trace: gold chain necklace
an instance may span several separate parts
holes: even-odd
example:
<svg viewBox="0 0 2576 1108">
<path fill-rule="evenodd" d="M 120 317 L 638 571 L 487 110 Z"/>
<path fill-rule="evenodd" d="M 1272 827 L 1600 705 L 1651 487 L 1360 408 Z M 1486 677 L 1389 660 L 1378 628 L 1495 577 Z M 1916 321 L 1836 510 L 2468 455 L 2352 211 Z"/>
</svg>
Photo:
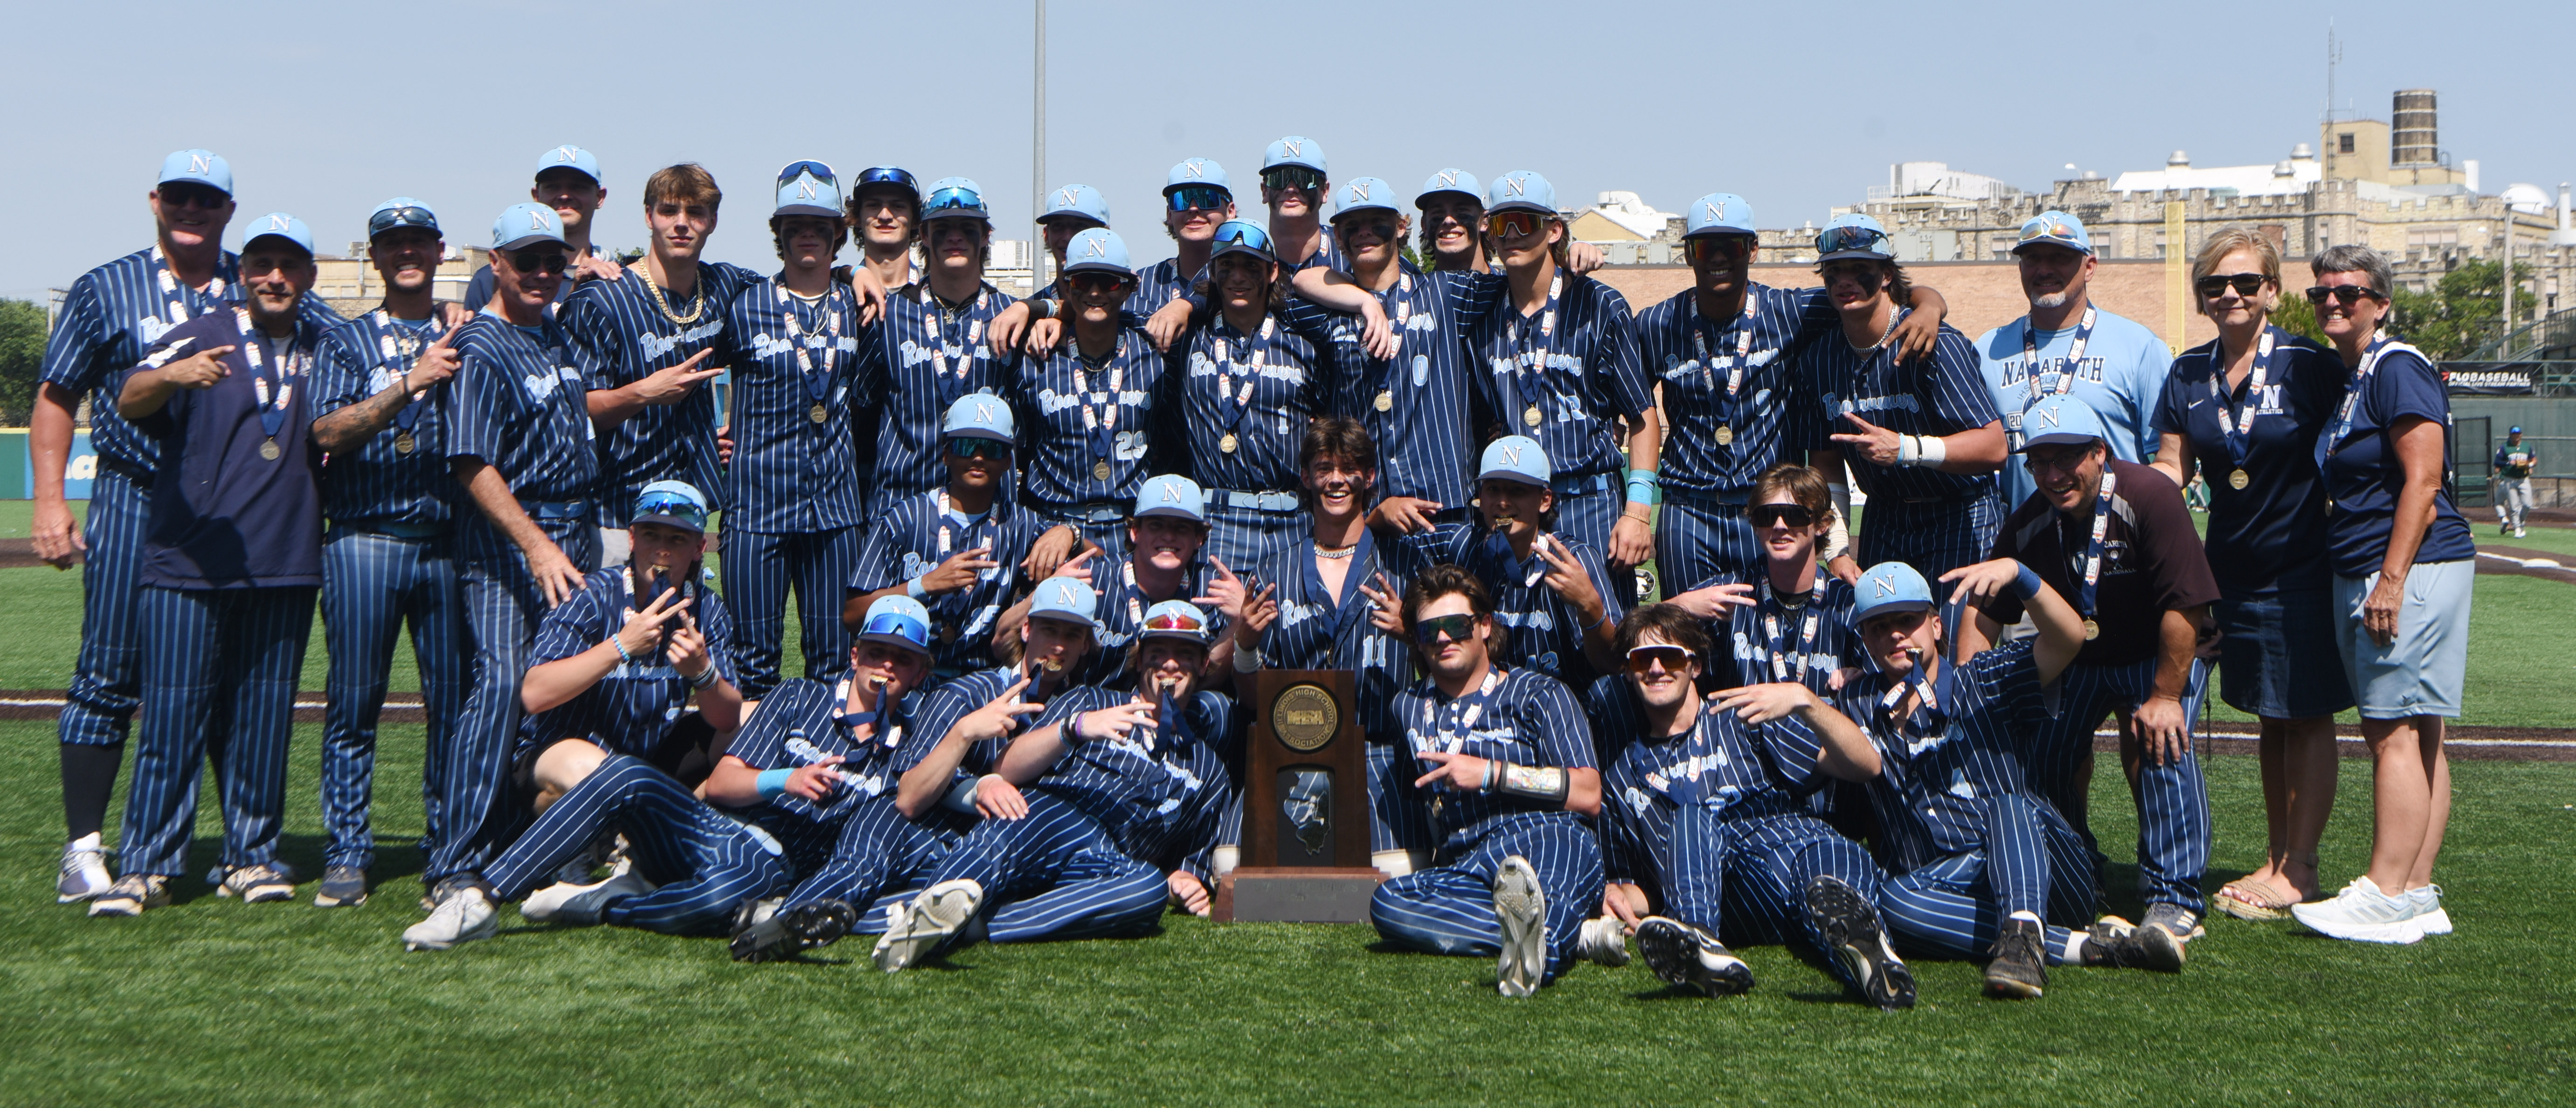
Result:
<svg viewBox="0 0 2576 1108">
<path fill-rule="evenodd" d="M 639 264 L 635 268 L 644 283 L 650 297 L 660 312 L 673 323 L 684 327 L 696 322 L 703 313 L 707 299 L 703 273 L 689 313 L 684 316 L 673 311 L 667 301 L 661 288 L 652 278 L 649 268 Z"/>
</svg>

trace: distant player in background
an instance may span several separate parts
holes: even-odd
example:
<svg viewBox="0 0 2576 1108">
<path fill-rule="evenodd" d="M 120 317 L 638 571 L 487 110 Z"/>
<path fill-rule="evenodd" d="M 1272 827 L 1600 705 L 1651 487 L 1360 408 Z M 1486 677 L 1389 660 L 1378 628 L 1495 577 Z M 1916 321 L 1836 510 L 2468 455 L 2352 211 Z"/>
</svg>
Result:
<svg viewBox="0 0 2576 1108">
<path fill-rule="evenodd" d="M 2525 518 L 2532 505 L 2530 479 L 2538 458 L 2537 450 L 2524 442 L 2522 427 L 2512 426 L 2504 442 L 2497 447 L 2493 461 L 2496 476 L 2494 500 L 2501 533 L 2517 538 L 2526 536 Z"/>
</svg>

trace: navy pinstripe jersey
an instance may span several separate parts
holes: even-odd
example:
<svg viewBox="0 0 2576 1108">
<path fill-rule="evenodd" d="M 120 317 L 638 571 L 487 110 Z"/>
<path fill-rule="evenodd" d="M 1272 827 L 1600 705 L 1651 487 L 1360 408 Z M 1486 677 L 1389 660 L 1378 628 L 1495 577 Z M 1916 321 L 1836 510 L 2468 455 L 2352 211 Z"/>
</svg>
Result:
<svg viewBox="0 0 2576 1108">
<path fill-rule="evenodd" d="M 1666 426 L 1659 473 L 1662 487 L 1743 500 L 1765 468 L 1797 459 L 1814 437 L 1815 405 L 1794 365 L 1800 350 L 1839 326 L 1839 315 L 1820 289 L 1783 290 L 1755 283 L 1746 288 L 1753 314 L 1716 321 L 1702 316 L 1695 289 L 1687 289 L 1638 313 L 1636 328 L 1643 363 L 1660 376 Z M 1743 374 L 1730 401 L 1728 385 L 1742 347 Z M 1720 426 L 1729 428 L 1730 443 L 1718 443 Z"/>
<path fill-rule="evenodd" d="M 1394 709 L 1411 755 L 1435 749 L 1534 767 L 1596 768 L 1590 725 L 1572 691 L 1555 679 L 1528 669 L 1499 670 L 1490 695 L 1473 688 L 1464 696 L 1452 699 L 1427 679 L 1396 695 Z M 1580 817 L 1560 806 L 1501 794 L 1463 793 L 1438 785 L 1430 788 L 1432 827 L 1445 839 L 1473 838 L 1489 821 L 1532 812 L 1580 821 Z M 1431 763 L 1414 758 L 1410 770 L 1417 776 L 1433 768 Z"/>
<path fill-rule="evenodd" d="M 1292 261 L 1283 257 L 1280 261 L 1285 275 L 1292 276 L 1307 269 L 1321 267 L 1331 271 L 1347 273 L 1351 271 L 1350 262 L 1329 225 L 1318 227 L 1319 240 L 1317 249 L 1305 259 Z"/>
<path fill-rule="evenodd" d="M 1851 681 L 1835 701 L 1837 708 L 1864 728 L 1881 757 L 1882 772 L 1868 784 L 1871 801 L 1900 873 L 1942 858 L 1982 848 L 1986 835 L 1983 796 L 2010 793 L 2030 795 L 2018 751 L 2024 738 L 2047 718 L 2031 639 L 2022 639 L 1981 652 L 1962 667 L 1944 666 L 1934 680 L 1938 713 L 1919 710 L 1902 730 L 1882 707 L 1883 679 Z"/>
<path fill-rule="evenodd" d="M 1531 436 L 1545 447 L 1557 479 L 1620 472 L 1625 464 L 1615 420 L 1639 418 L 1654 405 L 1651 381 L 1641 360 L 1634 320 L 1624 297 L 1606 284 L 1585 276 L 1561 276 L 1562 286 L 1553 306 L 1524 317 L 1503 291 L 1504 299 L 1468 337 L 1485 370 L 1480 377 L 1485 402 L 1511 433 Z M 1527 423 L 1526 412 L 1535 405 L 1542 416 L 1537 426 Z"/>
<path fill-rule="evenodd" d="M 1203 690 L 1173 709 L 1187 718 L 1185 727 L 1138 728 L 1124 739 L 1069 742 L 1061 759 L 1030 787 L 1066 801 L 1102 825 L 1126 856 L 1168 870 L 1186 870 L 1204 881 L 1212 878 L 1209 860 L 1220 821 L 1234 798 L 1224 756 L 1230 745 L 1238 745 L 1242 722 L 1231 698 Z M 1133 693 L 1083 686 L 1063 696 L 1067 714 L 1116 707 L 1134 700 Z"/>
<path fill-rule="evenodd" d="M 586 502 L 598 494 L 598 458 L 592 447 L 596 429 L 587 412 L 584 379 L 571 362 L 564 333 L 550 320 L 538 328 L 521 328 L 488 311 L 469 320 L 453 345 L 463 358 L 447 406 L 448 458 L 475 457 L 496 468 L 520 501 Z M 505 553 L 510 545 L 494 531 L 490 548 L 465 551 L 474 557 Z M 477 545 L 471 536 L 491 528 L 467 528 L 468 545 Z"/>
<path fill-rule="evenodd" d="M 1166 372 L 1165 388 L 1175 393 L 1156 404 L 1166 424 L 1157 430 L 1157 439 L 1183 445 L 1184 471 L 1207 490 L 1272 491 L 1300 488 L 1297 454 L 1309 420 L 1328 410 L 1334 372 L 1328 331 L 1301 331 L 1274 311 L 1249 335 L 1215 313 L 1174 343 L 1171 353 L 1181 366 Z M 1234 436 L 1236 450 L 1222 449 L 1228 435 Z"/>
<path fill-rule="evenodd" d="M 1343 669 L 1353 671 L 1364 731 L 1380 738 L 1392 733 L 1393 721 L 1387 710 L 1395 691 L 1410 683 L 1412 654 L 1404 642 L 1377 629 L 1370 619 L 1372 603 L 1359 590 L 1362 584 L 1374 585 L 1382 571 L 1400 598 L 1409 578 L 1389 565 L 1374 535 L 1363 529 L 1338 599 L 1329 592 L 1316 568 L 1312 535 L 1302 536 L 1258 571 L 1261 579 L 1278 584 L 1279 617 L 1263 638 L 1262 651 L 1266 667 L 1291 670 Z"/>
<path fill-rule="evenodd" d="M 1850 667 L 1867 669 L 1866 652 L 1847 618 L 1857 595 L 1849 584 L 1819 569 L 1816 575 L 1826 583 L 1822 606 L 1814 604 L 1812 591 L 1801 591 L 1784 598 L 1765 579 L 1754 582 L 1758 605 L 1728 607 L 1726 627 L 1711 627 L 1721 657 L 1710 661 L 1719 688 L 1794 680 L 1823 696 L 1832 697 L 1828 681 L 1835 670 Z M 1775 651 L 1781 657 L 1777 668 L 1772 661 Z M 1800 655 L 1805 657 L 1804 673 L 1800 673 Z M 1815 619 L 1810 628 L 1810 608 Z"/>
<path fill-rule="evenodd" d="M 497 281 L 488 262 L 477 269 L 470 279 L 462 304 L 469 310 L 480 311 L 489 306 L 497 291 Z M 580 285 L 596 282 L 598 278 L 577 282 L 569 272 L 559 287 L 554 303 L 559 305 L 573 294 Z M 617 259 L 616 251 L 594 245 L 590 255 L 615 263 Z"/>
<path fill-rule="evenodd" d="M 441 525 L 451 520 L 459 488 L 447 464 L 446 404 L 454 386 L 442 384 L 398 411 L 393 424 L 376 434 L 355 452 L 331 455 L 322 475 L 325 514 L 335 521 Z M 312 385 L 316 421 L 381 394 L 411 368 L 419 353 L 446 332 L 436 316 L 419 321 L 400 320 L 379 309 L 350 320 L 326 333 L 317 356 Z M 414 445 L 409 454 L 396 450 L 397 434 L 408 432 Z"/>
<path fill-rule="evenodd" d="M 654 301 L 649 277 L 639 265 L 617 280 L 591 280 L 562 302 L 556 318 L 571 341 L 572 354 L 589 390 L 614 390 L 687 360 L 701 349 L 716 347 L 729 306 L 741 291 L 761 280 L 753 271 L 729 264 L 699 262 L 700 310 L 686 325 L 667 317 Z M 723 422 L 716 411 L 714 389 L 700 386 L 675 405 L 646 405 L 598 438 L 601 495 L 595 517 L 601 527 L 617 527 L 644 486 L 658 479 L 684 480 L 703 491 L 718 509 L 727 507 L 717 461 L 716 428 Z M 715 368 L 714 355 L 701 368 Z"/>
<path fill-rule="evenodd" d="M 795 871 L 810 874 L 831 858 L 842 824 L 855 811 L 870 803 L 892 803 L 901 773 L 893 768 L 912 714 L 927 699 L 929 688 L 914 690 L 895 705 L 889 718 L 875 721 L 864 739 L 839 717 L 846 700 L 846 687 L 792 678 L 767 695 L 724 752 L 756 770 L 795 769 L 839 755 L 841 779 L 819 804 L 788 793 L 735 812 L 762 826 L 780 840 Z M 935 805 L 925 813 L 925 819 L 961 830 L 965 821 L 952 811 Z"/>
<path fill-rule="evenodd" d="M 1892 342 L 1863 355 L 1844 338 L 1810 343 L 1798 359 L 1818 413 L 1809 449 L 1844 449 L 1828 436 L 1857 430 L 1841 417 L 1853 413 L 1877 426 L 1907 435 L 1948 435 L 1980 428 L 2000 418 L 1974 346 L 1967 337 L 1944 322 L 1932 355 L 1898 364 Z M 1993 474 L 1960 475 L 1927 468 L 1881 467 L 1864 462 L 1854 451 L 1843 450 L 1855 480 L 1866 495 L 1914 499 L 1973 499 L 1992 493 L 1997 485 Z M 1898 318 L 1912 313 L 1904 308 Z"/>
<path fill-rule="evenodd" d="M 589 739 L 609 752 L 646 757 L 681 715 L 692 689 L 657 645 L 631 662 L 620 662 L 606 677 L 560 706 L 529 716 L 522 729 L 522 744 L 540 744 L 567 737 Z M 625 613 L 634 608 L 629 569 L 620 567 L 589 573 L 583 588 L 543 616 L 528 661 L 530 667 L 578 655 L 605 642 L 623 626 Z M 735 680 L 729 613 L 718 594 L 702 585 L 685 591 L 694 601 L 688 610 L 706 641 L 708 653 L 725 680 Z"/>
<path fill-rule="evenodd" d="M 1372 359 L 1358 341 L 1355 323 L 1342 323 L 1354 333 L 1337 341 L 1336 360 L 1348 368 L 1339 374 L 1329 411 L 1362 420 L 1379 450 L 1379 493 L 1431 500 L 1447 508 L 1464 508 L 1472 495 L 1469 480 L 1482 429 L 1493 417 L 1478 407 L 1484 398 L 1464 339 L 1500 302 L 1506 284 L 1491 274 L 1455 273 L 1426 274 L 1408 260 L 1401 260 L 1398 283 L 1376 294 L 1400 344 L 1392 360 Z M 1308 328 L 1352 319 L 1294 297 L 1282 315 Z"/>
<path fill-rule="evenodd" d="M 160 284 L 167 272 L 157 245 L 100 265 L 74 281 L 48 334 L 40 372 L 41 381 L 90 397 L 93 447 L 103 460 L 139 471 L 151 469 L 159 455 L 158 443 L 138 432 L 116 412 L 116 393 L 124 374 L 141 361 L 147 349 L 178 323 L 239 302 L 237 255 L 222 251 L 213 280 L 203 291 L 171 280 L 166 289 Z M 299 305 L 299 326 L 323 333 L 344 320 L 319 298 L 308 294 Z"/>
<path fill-rule="evenodd" d="M 1121 328 L 1116 349 L 1096 363 L 1081 357 L 1070 334 L 1047 359 L 1021 358 L 1010 391 L 1020 432 L 1021 488 L 1028 504 L 1054 510 L 1107 501 L 1131 504 L 1146 478 L 1153 475 L 1151 451 L 1160 418 L 1155 406 L 1165 397 L 1162 385 L 1166 362 L 1141 329 Z M 1111 468 L 1106 480 L 1095 476 L 1095 466 L 1105 460 Z"/>
<path fill-rule="evenodd" d="M 1019 664 L 977 670 L 946 681 L 931 689 L 918 711 L 912 714 L 914 723 L 897 752 L 893 769 L 898 775 L 918 765 L 962 718 L 985 706 L 1025 676 Z M 1070 713 L 1104 706 L 1088 693 L 1080 693 L 1086 686 L 1057 683 L 1053 692 L 1040 698 L 1033 683 L 1018 694 L 1020 701 L 1046 704 L 1041 711 L 1022 717 L 1014 736 L 1054 723 Z M 970 745 L 955 774 L 959 780 L 970 781 L 992 771 L 1009 740 L 980 740 Z M 1122 695 L 1114 703 L 1126 702 Z"/>
<path fill-rule="evenodd" d="M 1496 658 L 1500 664 L 1530 667 L 1574 686 L 1588 685 L 1596 675 L 1583 650 L 1583 637 L 1590 624 L 1543 580 L 1550 566 L 1534 547 L 1526 562 L 1514 557 L 1509 541 L 1499 532 L 1487 530 L 1480 524 L 1447 524 L 1398 540 L 1401 553 L 1394 559 L 1409 579 L 1431 565 L 1458 565 L 1476 575 L 1492 593 L 1497 624 L 1509 629 L 1506 649 Z M 1561 544 L 1584 569 L 1604 603 L 1607 621 L 1615 627 L 1629 606 L 1626 597 L 1611 586 L 1600 553 L 1586 543 L 1550 533 L 1547 539 Z"/>
<path fill-rule="evenodd" d="M 193 318 L 165 332 L 126 376 L 104 387 L 119 393 L 130 376 L 218 346 L 235 347 L 220 359 L 228 374 L 206 389 L 180 389 L 157 411 L 130 424 L 135 432 L 162 445 L 150 479 L 149 516 L 138 577 L 146 585 L 185 589 L 320 585 L 321 510 L 318 477 L 322 455 L 311 444 L 310 355 L 323 334 L 310 317 L 298 318 L 294 334 L 286 343 L 272 339 L 237 306 Z M 289 391 L 274 434 L 269 431 L 251 359 L 255 349 L 270 379 Z M 274 443 L 276 456 L 260 453 Z"/>
<path fill-rule="evenodd" d="M 1020 357 L 995 358 L 984 333 L 992 318 L 1017 301 L 984 283 L 972 303 L 961 310 L 949 310 L 931 293 L 925 280 L 904 287 L 888 297 L 885 314 L 861 340 L 859 410 L 879 409 L 872 495 L 881 503 L 934 489 L 945 483 L 947 471 L 940 458 L 942 423 L 948 406 L 971 391 L 1008 395 Z"/>
<path fill-rule="evenodd" d="M 1815 768 L 1822 742 L 1795 715 L 1767 725 L 1747 725 L 1733 713 L 1706 701 L 1693 726 L 1676 735 L 1645 735 L 1643 707 L 1626 675 L 1611 675 L 1594 683 L 1588 698 L 1596 718 L 1605 729 L 1619 719 L 1634 737 L 1602 770 L 1604 863 L 1611 880 L 1634 880 L 1670 871 L 1673 816 L 1681 804 L 1695 804 L 1717 809 L 1729 820 L 1806 814 L 1799 797 L 1823 783 Z"/>
<path fill-rule="evenodd" d="M 772 533 L 814 533 L 863 524 L 867 520 L 853 433 L 860 328 L 855 299 L 846 286 L 833 282 L 820 302 L 789 295 L 781 302 L 785 285 L 773 277 L 751 284 L 731 301 L 717 355 L 729 369 L 732 412 L 720 422 L 730 425 L 735 451 L 725 474 L 725 529 Z M 825 418 L 816 423 L 810 412 L 822 405 Z M 792 338 L 787 324 L 791 310 L 797 325 Z"/>
<path fill-rule="evenodd" d="M 979 571 L 977 583 L 961 591 L 927 594 L 921 599 L 931 612 L 934 658 L 938 665 L 977 669 L 992 663 L 989 639 L 1000 610 L 1011 602 L 1018 585 L 1018 565 L 1046 525 L 1037 516 L 997 496 L 991 511 L 969 520 L 948 509 L 945 489 L 901 498 L 870 525 L 849 588 L 856 595 L 896 586 L 931 570 L 954 555 L 990 541 L 997 566 Z"/>
<path fill-rule="evenodd" d="M 1148 318 L 1175 299 L 1188 296 L 1197 282 L 1207 276 L 1204 265 L 1194 273 L 1181 273 L 1177 258 L 1163 260 L 1138 272 L 1138 287 L 1127 302 L 1127 310 Z"/>
<path fill-rule="evenodd" d="M 1089 562 L 1091 584 L 1101 599 L 1097 616 L 1101 626 L 1094 632 L 1094 646 L 1077 678 L 1084 684 L 1116 688 L 1133 688 L 1133 675 L 1124 671 L 1128 650 L 1143 622 L 1143 612 L 1157 600 L 1146 596 L 1134 582 L 1131 559 L 1095 555 Z M 1195 601 L 1213 575 L 1205 563 L 1203 549 L 1201 559 L 1182 569 L 1180 589 L 1170 599 Z M 1225 616 L 1212 605 L 1202 606 L 1208 619 L 1208 640 L 1210 644 L 1221 642 L 1231 627 Z"/>
</svg>

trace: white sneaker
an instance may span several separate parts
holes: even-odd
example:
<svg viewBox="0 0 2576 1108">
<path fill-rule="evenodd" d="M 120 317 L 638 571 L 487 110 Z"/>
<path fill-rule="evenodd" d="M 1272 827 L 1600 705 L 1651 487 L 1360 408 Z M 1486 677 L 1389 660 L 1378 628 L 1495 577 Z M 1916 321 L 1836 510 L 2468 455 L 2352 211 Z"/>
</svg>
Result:
<svg viewBox="0 0 2576 1108">
<path fill-rule="evenodd" d="M 876 966 L 892 974 L 910 966 L 956 934 L 975 916 L 984 893 L 979 883 L 969 879 L 954 879 L 931 885 L 898 912 L 890 912 L 890 929 L 877 941 L 872 954 Z"/>
<path fill-rule="evenodd" d="M 478 887 L 468 887 L 457 891 L 442 901 L 427 918 L 403 932 L 404 948 L 409 951 L 450 949 L 455 944 L 491 937 L 497 929 L 495 908 L 483 890 Z"/>
<path fill-rule="evenodd" d="M 1493 884 L 1493 907 L 1503 935 L 1497 966 L 1499 992 L 1505 997 L 1526 997 L 1534 994 L 1545 978 L 1548 959 L 1545 932 L 1546 898 L 1533 868 L 1521 855 L 1506 858 Z"/>
<path fill-rule="evenodd" d="M 601 881 L 580 885 L 556 884 L 540 890 L 522 902 L 521 915 L 532 922 L 549 922 L 579 926 L 597 926 L 603 910 L 612 899 L 648 894 L 658 887 L 638 874 L 629 871 L 615 873 Z"/>
<path fill-rule="evenodd" d="M 105 853 L 100 835 L 95 832 L 67 842 L 63 850 L 57 889 L 59 903 L 71 903 L 95 898 L 108 891 L 114 883 L 105 863 Z"/>
<path fill-rule="evenodd" d="M 1607 967 L 1625 966 L 1631 959 L 1623 924 L 1616 918 L 1605 916 L 1584 921 L 1578 936 L 1577 957 Z"/>
<path fill-rule="evenodd" d="M 2450 919 L 2441 904 L 2442 889 L 2437 885 L 2429 884 L 2423 887 L 2411 890 L 2405 895 L 2415 903 L 2418 913 L 2416 920 L 2423 934 L 2429 936 L 2452 934 L 2453 929 Z"/>
<path fill-rule="evenodd" d="M 2326 936 L 2345 940 L 2395 944 L 2412 944 L 2424 938 L 2417 902 L 2409 895 L 2390 896 L 2382 892 L 2366 874 L 2356 878 L 2331 899 L 2294 905 L 2291 912 L 2301 923 Z"/>
<path fill-rule="evenodd" d="M 2528 536 L 2525 527 L 2518 526 L 2513 529 L 2513 537 L 2520 538 Z"/>
</svg>

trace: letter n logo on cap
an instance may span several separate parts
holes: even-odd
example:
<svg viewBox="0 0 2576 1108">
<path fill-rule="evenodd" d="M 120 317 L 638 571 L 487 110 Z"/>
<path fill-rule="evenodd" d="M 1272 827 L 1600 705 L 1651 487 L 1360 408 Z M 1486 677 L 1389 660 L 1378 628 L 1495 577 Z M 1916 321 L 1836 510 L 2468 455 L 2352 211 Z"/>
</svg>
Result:
<svg viewBox="0 0 2576 1108">
<path fill-rule="evenodd" d="M 1449 170 L 1444 170 L 1437 175 L 1439 180 L 1445 185 L 1453 186 L 1457 184 L 1457 172 Z"/>
<path fill-rule="evenodd" d="M 1078 195 L 1073 187 L 1069 186 L 1061 190 L 1058 195 L 1057 206 L 1062 207 L 1072 207 L 1078 203 Z"/>
<path fill-rule="evenodd" d="M 1505 444 L 1503 448 L 1503 459 L 1507 465 L 1517 466 L 1521 464 L 1522 448 L 1516 444 Z"/>
<path fill-rule="evenodd" d="M 987 402 L 979 400 L 975 405 L 976 419 L 982 423 L 989 424 L 993 422 L 994 418 L 992 410 Z"/>
<path fill-rule="evenodd" d="M 273 214 L 268 217 L 269 221 L 269 231 L 284 233 L 290 230 L 287 218 L 281 214 Z"/>
<path fill-rule="evenodd" d="M 1514 196 L 1525 196 L 1525 179 L 1517 175 L 1503 178 L 1503 183 Z"/>
<path fill-rule="evenodd" d="M 1077 603 L 1075 595 L 1071 593 L 1069 583 L 1059 582 L 1055 593 L 1054 602 L 1061 605 L 1072 606 Z"/>
<path fill-rule="evenodd" d="M 529 231 L 546 231 L 547 227 L 542 218 L 542 212 L 533 210 L 529 213 L 530 223 Z"/>
<path fill-rule="evenodd" d="M 211 175 L 211 170 L 210 156 L 203 154 L 191 154 L 189 173 L 201 175 Z"/>
<path fill-rule="evenodd" d="M 1085 239 L 1086 247 L 1085 258 L 1100 257 L 1105 258 L 1105 247 L 1106 239 L 1101 236 L 1090 236 Z"/>
<path fill-rule="evenodd" d="M 2062 424 L 2062 406 L 2052 406 L 2039 407 L 2032 413 L 2041 421 L 2051 426 L 2058 426 Z"/>
<path fill-rule="evenodd" d="M 1725 220 L 1725 202 L 1721 200 L 1704 203 L 1704 208 L 1710 221 L 1719 222 Z"/>
<path fill-rule="evenodd" d="M 1160 485 L 1162 495 L 1161 500 L 1166 503 L 1178 503 L 1180 499 L 1177 494 L 1178 484 L 1174 481 L 1166 478 Z"/>
<path fill-rule="evenodd" d="M 556 160 L 560 163 L 569 164 L 577 161 L 575 149 L 567 145 L 559 147 L 554 151 Z"/>
<path fill-rule="evenodd" d="M 1283 140 L 1283 150 L 1288 156 L 1302 157 L 1302 140 Z"/>
<path fill-rule="evenodd" d="M 1365 202 L 1369 197 L 1369 188 L 1363 183 L 1354 182 L 1349 187 L 1349 194 L 1346 201 L 1352 203 Z"/>
<path fill-rule="evenodd" d="M 1189 177 L 1196 178 L 1204 178 L 1204 163 L 1194 158 L 1182 163 L 1182 168 Z"/>
<path fill-rule="evenodd" d="M 816 199 L 818 195 L 816 182 L 808 175 L 800 177 L 799 184 L 799 199 Z"/>
<path fill-rule="evenodd" d="M 1895 591 L 1891 577 L 1882 575 L 1873 579 L 1874 597 L 1884 597 L 1893 595 Z"/>
</svg>

